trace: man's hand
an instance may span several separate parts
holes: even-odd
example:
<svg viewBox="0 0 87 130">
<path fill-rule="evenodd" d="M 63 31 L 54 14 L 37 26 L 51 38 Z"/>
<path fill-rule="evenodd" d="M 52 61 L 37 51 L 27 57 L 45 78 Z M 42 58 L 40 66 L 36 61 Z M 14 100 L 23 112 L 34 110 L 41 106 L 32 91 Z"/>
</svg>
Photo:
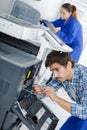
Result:
<svg viewBox="0 0 87 130">
<path fill-rule="evenodd" d="M 71 113 L 71 103 L 66 100 L 61 98 L 58 96 L 57 95 L 54 90 L 54 88 L 50 87 L 44 87 L 42 88 L 44 93 L 45 93 L 46 96 L 51 97 L 49 98 L 57 103 L 57 104 L 70 113 Z"/>
<path fill-rule="evenodd" d="M 54 88 L 50 87 L 43 87 L 42 90 L 44 94 L 48 97 L 50 97 L 51 100 L 56 101 L 58 97 L 54 90 Z"/>
<path fill-rule="evenodd" d="M 33 84 L 32 86 L 32 90 L 33 89 L 36 94 L 37 92 L 37 94 L 42 96 L 43 95 L 43 91 L 41 87 L 39 87 L 41 86 L 37 84 Z"/>
</svg>

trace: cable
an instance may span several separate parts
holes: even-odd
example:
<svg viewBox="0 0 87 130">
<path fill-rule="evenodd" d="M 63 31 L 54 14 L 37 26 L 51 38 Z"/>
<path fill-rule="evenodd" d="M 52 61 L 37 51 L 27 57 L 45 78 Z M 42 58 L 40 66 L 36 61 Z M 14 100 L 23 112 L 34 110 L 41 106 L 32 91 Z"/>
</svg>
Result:
<svg viewBox="0 0 87 130">
<path fill-rule="evenodd" d="M 17 104 L 22 113 L 25 118 L 26 118 L 27 113 L 25 109 L 21 108 L 21 106 L 19 102 L 17 100 L 16 102 Z"/>
<path fill-rule="evenodd" d="M 40 96 L 37 94 L 33 92 L 35 91 L 32 90 L 30 91 L 24 88 L 22 89 L 30 94 L 36 95 L 38 99 L 38 96 L 41 100 L 42 99 L 46 96 Z M 55 105 L 56 103 L 51 101 L 47 99 L 45 100 L 50 102 L 50 103 Z"/>
<path fill-rule="evenodd" d="M 53 72 L 50 77 L 46 83 L 46 85 L 51 81 L 53 77 Z"/>
</svg>

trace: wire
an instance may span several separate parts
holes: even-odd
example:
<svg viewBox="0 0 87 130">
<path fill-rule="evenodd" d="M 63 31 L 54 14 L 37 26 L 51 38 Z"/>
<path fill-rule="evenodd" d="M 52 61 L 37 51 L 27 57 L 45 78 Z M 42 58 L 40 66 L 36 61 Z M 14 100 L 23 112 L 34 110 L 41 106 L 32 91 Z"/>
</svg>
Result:
<svg viewBox="0 0 87 130">
<path fill-rule="evenodd" d="M 30 94 L 32 94 L 36 96 L 38 98 L 43 99 L 44 97 L 45 96 L 41 96 L 37 94 L 32 90 L 29 91 L 28 89 L 24 88 L 22 88 L 22 89 Z"/>
<path fill-rule="evenodd" d="M 22 89 L 30 94 L 33 94 L 37 96 L 37 98 L 43 99 L 45 96 L 40 96 L 37 94 L 33 92 L 35 91 L 32 90 L 30 91 L 25 88 Z M 52 104 L 56 104 L 56 103 L 51 101 L 47 99 L 44 99 L 47 101 L 51 103 Z"/>
</svg>

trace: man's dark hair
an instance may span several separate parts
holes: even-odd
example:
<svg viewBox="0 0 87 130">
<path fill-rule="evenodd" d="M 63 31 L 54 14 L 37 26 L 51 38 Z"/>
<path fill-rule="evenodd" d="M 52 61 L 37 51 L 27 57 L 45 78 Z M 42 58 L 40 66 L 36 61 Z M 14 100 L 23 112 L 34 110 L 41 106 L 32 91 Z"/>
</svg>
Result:
<svg viewBox="0 0 87 130">
<path fill-rule="evenodd" d="M 67 52 L 55 51 L 53 51 L 49 53 L 46 58 L 45 65 L 46 67 L 50 67 L 53 63 L 57 63 L 65 67 L 66 67 L 69 61 L 72 63 L 72 68 L 73 68 L 75 63 L 72 59 L 69 53 Z"/>
</svg>

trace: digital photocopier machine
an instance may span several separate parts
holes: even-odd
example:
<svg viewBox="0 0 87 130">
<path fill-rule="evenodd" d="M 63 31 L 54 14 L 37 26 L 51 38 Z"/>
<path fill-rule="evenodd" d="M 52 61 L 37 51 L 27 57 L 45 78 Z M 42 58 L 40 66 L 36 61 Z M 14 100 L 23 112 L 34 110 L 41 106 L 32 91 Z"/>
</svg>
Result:
<svg viewBox="0 0 87 130">
<path fill-rule="evenodd" d="M 49 31 L 40 27 L 26 23 L 23 21 L 18 20 L 9 16 L 5 15 L 6 16 L 0 16 L 0 130 L 19 130 L 22 124 L 25 124 L 29 130 L 54 130 L 59 120 L 53 113 L 41 100 L 39 96 L 35 94 L 31 88 L 32 84 L 33 84 L 36 77 L 39 73 L 44 55 L 42 54 L 45 52 L 46 48 L 56 48 L 58 42 L 49 32 Z M 58 50 L 71 51 L 69 47 L 67 47 L 63 49 L 64 44 L 58 44 Z M 51 42 L 55 42 L 55 46 L 50 46 Z"/>
</svg>

